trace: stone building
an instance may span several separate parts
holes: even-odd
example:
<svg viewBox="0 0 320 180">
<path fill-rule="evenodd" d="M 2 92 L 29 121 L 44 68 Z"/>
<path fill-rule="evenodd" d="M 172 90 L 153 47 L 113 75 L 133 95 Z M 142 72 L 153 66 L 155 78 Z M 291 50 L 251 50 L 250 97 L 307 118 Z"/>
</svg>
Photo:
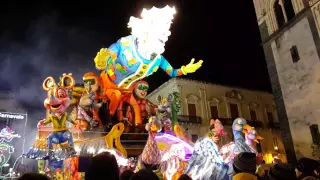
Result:
<svg viewBox="0 0 320 180">
<path fill-rule="evenodd" d="M 317 152 L 319 152 L 320 137 L 318 127 L 320 120 L 320 102 L 318 98 L 320 97 L 320 63 L 319 59 L 320 47 L 320 0 L 253 0 L 265 55 L 270 78 L 277 108 L 280 126 L 288 160 L 290 162 L 295 162 L 297 158 L 303 157 L 318 158 Z"/>
<path fill-rule="evenodd" d="M 235 118 L 242 117 L 246 119 L 250 125 L 256 127 L 259 133 L 264 139 L 257 146 L 258 151 L 264 154 L 264 158 L 267 163 L 271 163 L 273 159 L 273 156 L 277 156 L 284 161 L 286 161 L 285 153 L 283 143 L 280 137 L 279 126 L 273 94 L 265 92 L 236 88 L 196 81 L 179 78 L 173 78 L 171 79 L 149 94 L 147 97 L 152 103 L 157 104 L 157 96 L 159 95 L 167 97 L 169 93 L 175 92 L 179 92 L 182 105 L 179 115 L 178 121 L 184 128 L 188 128 L 188 132 L 191 140 L 196 141 L 200 137 L 205 135 L 208 131 L 210 119 L 212 118 L 221 120 L 226 130 L 228 131 L 229 137 L 224 139 L 224 143 L 231 141 L 233 137 L 231 126 Z"/>
</svg>

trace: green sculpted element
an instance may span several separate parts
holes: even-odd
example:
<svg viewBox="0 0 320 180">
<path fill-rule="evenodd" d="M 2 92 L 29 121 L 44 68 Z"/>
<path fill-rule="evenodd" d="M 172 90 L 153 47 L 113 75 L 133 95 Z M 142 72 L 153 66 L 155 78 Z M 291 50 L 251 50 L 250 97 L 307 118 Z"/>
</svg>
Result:
<svg viewBox="0 0 320 180">
<path fill-rule="evenodd" d="M 172 95 L 173 95 L 172 108 L 172 117 L 171 119 L 172 125 L 173 128 L 175 124 L 176 125 L 178 121 L 178 112 L 179 112 L 181 108 L 181 104 L 180 95 L 178 92 L 173 92 Z"/>
</svg>

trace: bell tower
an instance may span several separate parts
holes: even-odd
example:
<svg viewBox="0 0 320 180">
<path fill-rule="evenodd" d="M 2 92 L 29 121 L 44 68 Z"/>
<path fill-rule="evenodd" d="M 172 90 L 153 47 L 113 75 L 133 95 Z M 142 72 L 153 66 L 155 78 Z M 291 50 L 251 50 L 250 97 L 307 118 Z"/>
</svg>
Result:
<svg viewBox="0 0 320 180">
<path fill-rule="evenodd" d="M 314 153 L 319 146 L 319 130 L 312 127 L 317 127 L 320 122 L 320 101 L 315 99 L 320 99 L 320 30 L 320 0 L 253 0 L 258 24 L 260 32 L 266 61 L 273 92 L 277 107 L 281 133 L 285 147 L 287 158 L 289 163 L 295 163 L 300 157 L 318 158 Z"/>
</svg>

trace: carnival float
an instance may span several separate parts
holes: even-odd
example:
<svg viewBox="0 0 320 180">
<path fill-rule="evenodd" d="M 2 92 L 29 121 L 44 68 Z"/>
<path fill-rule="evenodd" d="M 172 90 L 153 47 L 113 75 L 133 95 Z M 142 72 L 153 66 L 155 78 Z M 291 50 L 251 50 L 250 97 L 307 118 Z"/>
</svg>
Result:
<svg viewBox="0 0 320 180">
<path fill-rule="evenodd" d="M 79 160 L 82 155 L 89 155 L 93 156 L 101 152 L 107 151 L 115 155 L 119 165 L 127 167 L 136 171 L 146 168 L 151 169 L 158 175 L 160 179 L 175 180 L 185 173 L 189 175 L 194 179 L 215 179 L 219 180 L 230 179 L 230 173 L 232 169 L 232 161 L 236 154 L 243 152 L 255 152 L 253 144 L 256 139 L 261 139 L 254 128 L 248 125 L 245 119 L 239 118 L 235 120 L 232 127 L 235 141 L 220 147 L 216 143 L 219 138 L 227 135 L 222 124 L 219 120 L 212 120 L 206 136 L 201 138 L 195 143 L 191 142 L 185 130 L 178 122 L 178 113 L 181 107 L 180 94 L 174 91 L 166 96 L 158 95 L 156 105 L 146 99 L 149 84 L 141 79 L 150 76 L 160 68 L 166 72 L 170 77 L 174 77 L 193 73 L 202 66 L 202 60 L 194 64 L 194 58 L 189 64 L 178 69 L 174 69 L 166 59 L 161 55 L 164 51 L 164 45 L 170 35 L 170 28 L 176 8 L 167 7 L 159 8 L 143 9 L 141 18 L 131 17 L 128 24 L 131 29 L 131 35 L 123 37 L 108 48 L 102 48 L 94 59 L 95 67 L 101 71 L 100 76 L 90 71 L 83 76 L 83 82 L 77 84 L 71 74 L 63 74 L 57 82 L 53 77 L 46 78 L 42 85 L 47 94 L 44 104 L 46 112 L 46 118 L 38 123 L 38 132 L 33 145 L 22 157 L 38 160 L 38 172 L 47 174 L 53 179 L 77 180 L 85 178 L 85 172 L 79 172 Z M 129 157 L 127 151 L 122 144 L 124 139 L 133 138 L 139 133 L 147 135 L 145 145 L 137 159 Z M 127 137 L 123 137 L 124 133 L 134 133 Z"/>
</svg>

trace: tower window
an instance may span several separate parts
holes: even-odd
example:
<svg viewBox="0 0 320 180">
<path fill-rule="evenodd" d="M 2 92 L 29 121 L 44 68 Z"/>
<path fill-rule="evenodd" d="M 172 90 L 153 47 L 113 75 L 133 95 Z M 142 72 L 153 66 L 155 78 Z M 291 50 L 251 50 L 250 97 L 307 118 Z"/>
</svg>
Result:
<svg viewBox="0 0 320 180">
<path fill-rule="evenodd" d="M 250 110 L 250 112 L 251 120 L 256 121 L 257 119 L 256 111 L 254 110 Z"/>
<path fill-rule="evenodd" d="M 273 138 L 274 149 L 277 153 L 279 150 L 279 148 L 277 138 Z"/>
<path fill-rule="evenodd" d="M 236 104 L 230 104 L 230 108 L 231 118 L 238 118 L 239 116 L 238 105 Z"/>
<path fill-rule="evenodd" d="M 290 50 L 292 58 L 293 63 L 295 63 L 299 61 L 300 59 L 300 57 L 296 46 L 292 46 Z"/>
<path fill-rule="evenodd" d="M 212 106 L 211 104 L 210 108 L 211 114 L 211 118 L 215 119 L 219 118 L 218 114 L 218 110 L 217 106 Z"/>
<path fill-rule="evenodd" d="M 259 154 L 260 152 L 261 154 L 262 150 L 261 140 L 258 140 L 259 143 L 256 144 L 256 147 Z"/>
<path fill-rule="evenodd" d="M 318 144 L 319 146 L 320 142 L 320 137 L 319 128 L 317 124 L 314 124 L 310 126 L 310 128 L 312 139 L 314 144 Z"/>
<path fill-rule="evenodd" d="M 293 6 L 291 0 L 284 0 L 284 6 L 286 13 L 288 21 L 289 21 L 294 18 L 295 14 Z"/>
<path fill-rule="evenodd" d="M 188 110 L 189 116 L 196 116 L 197 112 L 196 114 L 196 105 L 194 104 L 188 104 Z"/>
<path fill-rule="evenodd" d="M 269 122 L 272 123 L 273 123 L 274 120 L 273 115 L 271 112 L 267 112 L 267 117 Z"/>
<path fill-rule="evenodd" d="M 276 0 L 274 5 L 274 9 L 275 13 L 278 26 L 278 28 L 280 28 L 285 24 L 285 20 L 281 5 L 279 4 L 279 0 Z"/>
<path fill-rule="evenodd" d="M 198 135 L 196 134 L 192 134 L 191 137 L 192 142 L 196 143 L 195 142 L 198 140 Z"/>
</svg>

